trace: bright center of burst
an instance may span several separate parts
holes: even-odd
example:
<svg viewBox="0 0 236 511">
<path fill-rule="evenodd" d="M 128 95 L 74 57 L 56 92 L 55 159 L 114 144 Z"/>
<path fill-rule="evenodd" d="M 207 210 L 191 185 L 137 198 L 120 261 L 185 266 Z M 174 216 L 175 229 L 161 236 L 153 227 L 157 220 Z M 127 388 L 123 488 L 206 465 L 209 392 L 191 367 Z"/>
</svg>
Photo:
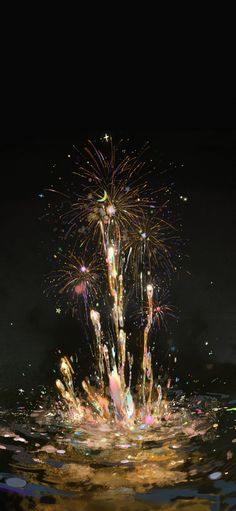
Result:
<svg viewBox="0 0 236 511">
<path fill-rule="evenodd" d="M 109 216 L 114 216 L 116 212 L 116 209 L 114 205 L 112 204 L 108 206 L 107 205 L 106 211 Z"/>
<path fill-rule="evenodd" d="M 82 271 L 80 272 L 86 272 L 87 270 L 88 269 L 84 266 L 81 266 L 80 270 Z"/>
</svg>

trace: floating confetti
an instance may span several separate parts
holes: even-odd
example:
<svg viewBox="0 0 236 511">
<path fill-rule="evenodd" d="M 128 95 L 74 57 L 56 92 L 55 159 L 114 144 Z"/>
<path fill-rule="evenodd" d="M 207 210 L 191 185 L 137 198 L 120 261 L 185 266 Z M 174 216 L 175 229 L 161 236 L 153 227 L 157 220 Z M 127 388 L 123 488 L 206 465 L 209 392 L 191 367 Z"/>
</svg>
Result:
<svg viewBox="0 0 236 511">
<path fill-rule="evenodd" d="M 16 488 L 24 488 L 26 486 L 27 482 L 23 479 L 15 477 L 11 477 L 7 478 L 6 481 L 5 481 L 7 485 Z"/>
<path fill-rule="evenodd" d="M 216 480 L 221 479 L 222 475 L 223 474 L 219 471 L 217 471 L 215 472 L 210 474 L 209 477 L 211 480 Z"/>
<path fill-rule="evenodd" d="M 57 451 L 56 447 L 55 447 L 51 445 L 46 445 L 42 447 L 38 450 L 41 451 L 49 453 L 53 453 L 57 452 Z"/>
<path fill-rule="evenodd" d="M 22 437 L 18 436 L 15 436 L 13 440 L 18 442 L 27 443 L 28 443 L 28 441 Z"/>
</svg>

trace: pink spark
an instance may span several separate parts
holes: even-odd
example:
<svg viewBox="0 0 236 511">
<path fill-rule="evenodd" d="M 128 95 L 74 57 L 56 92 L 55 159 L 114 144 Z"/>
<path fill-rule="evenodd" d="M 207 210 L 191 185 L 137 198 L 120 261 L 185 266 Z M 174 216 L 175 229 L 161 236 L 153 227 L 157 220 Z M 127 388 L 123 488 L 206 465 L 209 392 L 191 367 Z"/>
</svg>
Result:
<svg viewBox="0 0 236 511">
<path fill-rule="evenodd" d="M 83 283 L 79 284 L 76 285 L 74 290 L 76 294 L 80 295 L 81 294 L 85 293 L 86 289 L 86 283 L 82 282 Z"/>
</svg>

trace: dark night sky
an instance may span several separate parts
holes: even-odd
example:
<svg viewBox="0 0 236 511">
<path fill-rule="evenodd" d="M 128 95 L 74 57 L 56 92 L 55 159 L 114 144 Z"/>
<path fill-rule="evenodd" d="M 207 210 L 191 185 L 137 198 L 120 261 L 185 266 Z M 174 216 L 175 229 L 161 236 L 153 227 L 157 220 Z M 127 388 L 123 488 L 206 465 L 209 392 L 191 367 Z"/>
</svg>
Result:
<svg viewBox="0 0 236 511">
<path fill-rule="evenodd" d="M 199 375 L 203 364 L 236 364 L 236 299 L 235 295 L 236 273 L 236 247 L 235 236 L 236 202 L 235 174 L 236 164 L 236 98 L 229 94 L 212 94 L 209 90 L 206 94 L 188 93 L 157 93 L 154 87 L 134 95 L 130 89 L 124 99 L 80 93 L 79 101 L 73 90 L 72 95 L 47 91 L 45 83 L 42 95 L 38 86 L 36 94 L 25 92 L 5 103 L 1 139 L 1 175 L 4 182 L 1 188 L 1 231 L 2 247 L 0 257 L 1 278 L 0 335 L 1 350 L 0 373 L 0 385 L 24 386 L 30 379 L 38 383 L 47 381 L 56 365 L 55 351 L 57 347 L 73 352 L 77 347 L 77 324 L 70 319 L 55 314 L 55 304 L 42 294 L 44 275 L 49 269 L 50 234 L 46 225 L 38 220 L 42 212 L 42 203 L 36 195 L 50 183 L 50 165 L 54 162 L 61 168 L 67 169 L 67 154 L 71 152 L 72 144 L 82 146 L 87 136 L 93 138 L 108 132 L 118 139 L 122 136 L 128 136 L 139 144 L 148 139 L 162 161 L 176 163 L 176 173 L 174 177 L 178 194 L 187 196 L 189 200 L 182 209 L 185 236 L 188 240 L 189 266 L 192 277 L 182 276 L 176 292 L 181 313 L 176 337 L 183 366 L 191 368 Z M 214 355 L 207 355 L 211 349 Z"/>
</svg>

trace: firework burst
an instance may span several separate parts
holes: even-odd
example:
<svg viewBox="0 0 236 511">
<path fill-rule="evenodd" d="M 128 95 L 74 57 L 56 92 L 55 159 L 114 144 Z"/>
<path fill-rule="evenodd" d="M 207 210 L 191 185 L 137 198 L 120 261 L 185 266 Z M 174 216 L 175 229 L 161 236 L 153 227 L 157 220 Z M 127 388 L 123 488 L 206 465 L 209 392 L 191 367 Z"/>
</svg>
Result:
<svg viewBox="0 0 236 511">
<path fill-rule="evenodd" d="M 85 228 L 86 234 L 83 239 L 84 243 L 90 239 L 96 237 L 96 234 L 101 234 L 101 224 L 106 235 L 112 236 L 120 240 L 123 231 L 128 229 L 142 217 L 145 209 L 149 207 L 151 203 L 150 194 L 146 182 L 141 174 L 144 164 L 140 161 L 140 157 L 135 155 L 119 155 L 118 148 L 114 146 L 111 141 L 108 153 L 105 157 L 91 142 L 85 149 L 86 159 L 86 165 L 81 167 L 79 172 L 74 173 L 79 176 L 82 181 L 83 194 L 77 196 L 76 201 L 72 202 L 70 211 L 65 214 L 64 218 L 70 229 L 83 225 Z"/>
<path fill-rule="evenodd" d="M 94 408 L 102 418 L 109 416 L 107 401 L 104 397 L 105 389 L 105 382 L 109 382 L 111 407 L 117 420 L 134 420 L 137 414 L 159 413 L 152 401 L 154 379 L 151 350 L 151 335 L 156 324 L 159 328 L 167 325 L 166 318 L 174 315 L 173 309 L 166 300 L 166 293 L 161 295 L 156 282 L 165 279 L 169 284 L 171 271 L 173 270 L 171 244 L 176 236 L 176 231 L 166 219 L 167 200 L 158 205 L 157 199 L 158 193 L 152 192 L 147 183 L 147 173 L 143 173 L 144 164 L 134 152 L 128 155 L 123 151 L 119 152 L 110 139 L 110 144 L 106 144 L 106 150 L 104 154 L 90 142 L 85 149 L 85 162 L 76 173 L 82 181 L 80 188 L 82 192 L 75 194 L 76 200 L 72 201 L 70 208 L 62 217 L 67 226 L 67 235 L 74 230 L 77 236 L 74 250 L 66 258 L 51 280 L 51 285 L 57 288 L 60 294 L 66 293 L 69 301 L 78 300 L 81 295 L 86 303 L 87 318 L 90 318 L 95 334 L 98 372 L 99 374 L 98 391 L 93 389 L 87 381 L 82 382 L 82 386 Z M 135 299 L 144 316 L 142 372 L 142 391 L 143 409 L 136 412 L 131 391 L 133 356 L 129 351 L 128 338 L 125 331 L 126 323 L 125 310 L 131 289 L 139 289 Z M 93 306 L 93 301 L 103 291 L 103 304 L 107 303 L 109 309 L 105 319 Z M 86 414 L 78 401 L 77 409 L 82 419 Z M 71 400 L 66 393 L 68 403 L 75 403 L 75 396 L 71 394 Z M 84 257 L 77 253 L 76 245 L 85 252 Z M 103 331 L 104 324 L 112 323 L 112 328 L 108 327 L 108 331 Z M 63 389 L 61 383 L 57 381 L 57 387 Z M 112 331 L 112 342 L 108 333 Z M 87 253 L 95 255 L 87 258 Z M 127 373 L 130 379 L 127 383 Z"/>
<path fill-rule="evenodd" d="M 156 296 L 156 297 L 153 302 L 154 325 L 155 326 L 156 324 L 160 330 L 163 326 L 166 330 L 167 328 L 167 323 L 168 317 L 176 318 L 175 307 L 170 304 L 169 301 L 169 290 L 163 290 L 159 287 L 157 287 Z"/>
<path fill-rule="evenodd" d="M 101 264 L 100 266 L 96 257 L 86 258 L 86 260 L 70 252 L 68 256 L 64 256 L 62 265 L 50 275 L 49 280 L 50 284 L 49 289 L 56 289 L 60 295 L 66 293 L 69 302 L 75 302 L 81 296 L 87 301 L 92 301 L 96 299 L 99 293 L 100 288 L 99 284 L 102 270 L 103 269 Z"/>
<path fill-rule="evenodd" d="M 137 276 L 139 272 L 145 270 L 149 272 L 149 275 L 157 271 L 165 271 L 168 275 L 173 266 L 171 258 L 171 241 L 176 237 L 174 227 L 163 220 L 155 217 L 147 215 L 137 221 L 124 236 L 123 246 L 129 253 L 129 259 L 130 265 L 134 272 L 135 276 Z"/>
</svg>

